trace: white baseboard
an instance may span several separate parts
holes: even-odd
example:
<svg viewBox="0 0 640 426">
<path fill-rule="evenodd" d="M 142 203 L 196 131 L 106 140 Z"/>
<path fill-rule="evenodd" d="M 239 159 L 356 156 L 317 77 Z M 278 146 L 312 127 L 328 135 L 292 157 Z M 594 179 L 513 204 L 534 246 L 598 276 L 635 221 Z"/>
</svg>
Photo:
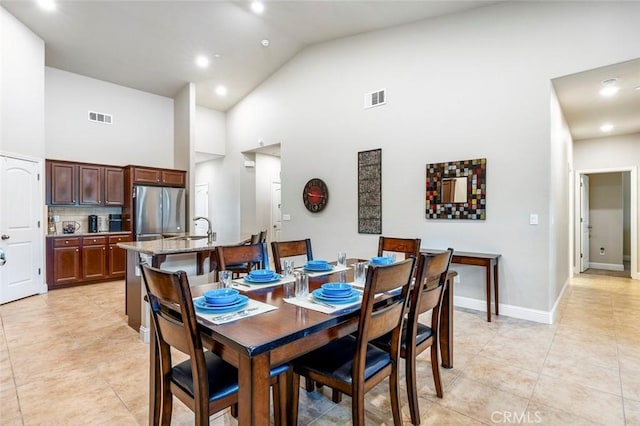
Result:
<svg viewBox="0 0 640 426">
<path fill-rule="evenodd" d="M 150 329 L 146 327 L 142 326 L 141 325 L 139 331 L 140 339 L 143 343 L 148 344 L 150 343 Z"/>
<path fill-rule="evenodd" d="M 499 306 L 501 315 L 547 324 L 552 324 L 554 313 L 537 310 L 510 305 L 500 304 Z M 454 306 L 485 312 L 486 312 L 486 301 L 458 296 L 454 296 Z M 493 303 L 492 305 L 492 312 L 495 311 Z"/>
<path fill-rule="evenodd" d="M 617 271 L 624 271 L 624 265 L 622 264 L 615 264 L 603 263 L 589 262 L 589 268 L 598 269 Z"/>
<path fill-rule="evenodd" d="M 570 281 L 571 277 L 569 277 L 565 282 L 561 291 L 558 297 L 555 302 L 553 307 L 551 311 L 551 323 L 549 324 L 553 324 L 556 322 L 558 313 L 557 311 L 560 302 L 563 298 L 566 290 L 569 286 Z"/>
</svg>

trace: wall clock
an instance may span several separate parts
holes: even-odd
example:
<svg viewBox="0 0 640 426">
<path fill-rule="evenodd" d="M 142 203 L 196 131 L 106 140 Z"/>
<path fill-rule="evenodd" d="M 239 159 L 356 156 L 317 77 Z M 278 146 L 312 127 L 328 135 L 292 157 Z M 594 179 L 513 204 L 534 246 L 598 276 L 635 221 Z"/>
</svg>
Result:
<svg viewBox="0 0 640 426">
<path fill-rule="evenodd" d="M 328 188 L 324 181 L 317 178 L 313 178 L 306 183 L 303 190 L 303 201 L 305 206 L 309 211 L 314 213 L 319 212 L 324 209 L 328 201 Z"/>
</svg>

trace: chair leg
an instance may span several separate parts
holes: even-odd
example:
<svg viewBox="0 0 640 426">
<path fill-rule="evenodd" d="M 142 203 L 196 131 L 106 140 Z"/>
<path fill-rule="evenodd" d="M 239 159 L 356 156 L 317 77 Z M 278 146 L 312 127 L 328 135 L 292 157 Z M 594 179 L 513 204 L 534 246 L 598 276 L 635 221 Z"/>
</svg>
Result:
<svg viewBox="0 0 640 426">
<path fill-rule="evenodd" d="M 342 393 L 339 391 L 335 389 L 332 389 L 332 401 L 337 404 L 341 402 L 342 400 Z"/>
<path fill-rule="evenodd" d="M 364 394 L 362 386 L 354 386 L 353 390 L 352 401 L 352 419 L 353 425 L 358 426 L 365 426 L 364 405 Z"/>
<path fill-rule="evenodd" d="M 418 404 L 417 386 L 416 369 L 416 357 L 415 353 L 411 351 L 407 351 L 405 362 L 406 367 L 405 371 L 407 392 L 412 425 L 420 425 L 420 418 Z"/>
<path fill-rule="evenodd" d="M 402 421 L 400 411 L 400 400 L 399 396 L 398 375 L 397 362 L 392 370 L 389 380 L 390 393 L 391 403 L 394 425 L 398 426 L 402 424 Z"/>
<path fill-rule="evenodd" d="M 286 373 L 286 378 L 287 386 L 286 384 L 288 398 L 286 398 L 287 416 L 287 424 L 292 425 L 297 425 L 300 380 L 300 376 L 297 374 L 290 368 Z"/>
<path fill-rule="evenodd" d="M 308 392 L 310 392 L 314 391 L 314 381 L 311 379 L 307 377 L 305 377 L 305 390 Z"/>
<path fill-rule="evenodd" d="M 443 398 L 443 393 L 441 381 L 440 377 L 440 373 L 438 359 L 438 354 L 437 345 L 435 341 L 431 348 L 431 359 L 432 371 L 436 393 L 439 398 Z"/>
<path fill-rule="evenodd" d="M 163 425 L 170 425 L 171 421 L 172 413 L 172 403 L 173 395 L 171 394 L 170 387 L 168 381 L 164 381 L 162 388 L 162 400 L 161 417 L 161 421 Z"/>
<path fill-rule="evenodd" d="M 274 422 L 275 426 L 283 426 L 287 424 L 285 416 L 287 411 L 286 403 L 287 404 L 286 398 L 287 392 L 287 380 L 286 373 L 282 373 L 278 378 L 277 382 L 272 386 L 273 392 Z"/>
</svg>

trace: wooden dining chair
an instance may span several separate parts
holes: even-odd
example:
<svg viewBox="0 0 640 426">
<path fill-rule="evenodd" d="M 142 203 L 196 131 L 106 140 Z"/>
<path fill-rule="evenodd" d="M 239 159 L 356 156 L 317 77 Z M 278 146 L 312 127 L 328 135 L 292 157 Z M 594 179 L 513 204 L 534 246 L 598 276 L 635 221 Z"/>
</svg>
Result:
<svg viewBox="0 0 640 426">
<path fill-rule="evenodd" d="M 411 291 L 408 316 L 402 328 L 400 351 L 400 357 L 404 358 L 406 363 L 405 371 L 409 405 L 412 424 L 420 425 L 420 418 L 418 404 L 416 356 L 431 347 L 431 364 L 436 394 L 439 398 L 443 397 L 438 358 L 440 311 L 449 268 L 454 250 L 450 248 L 446 252 L 435 254 L 419 254 L 416 283 Z M 371 342 L 376 346 L 390 352 L 393 350 L 393 344 L 395 337 L 391 333 Z M 430 325 L 424 325 L 418 321 L 421 314 L 431 310 L 431 318 Z"/>
<path fill-rule="evenodd" d="M 228 270 L 232 270 L 234 277 L 238 277 L 241 274 L 247 274 L 254 269 L 259 269 L 268 268 L 269 264 L 266 246 L 266 243 L 257 243 L 259 244 L 243 245 L 221 246 L 216 247 L 216 257 L 217 271 Z"/>
<path fill-rule="evenodd" d="M 404 253 L 404 258 L 413 257 L 417 258 L 420 252 L 421 239 L 417 238 L 411 239 L 379 236 L 378 252 L 377 256 L 383 256 L 387 252 Z"/>
<path fill-rule="evenodd" d="M 277 273 L 282 273 L 282 259 L 290 257 L 306 256 L 306 261 L 313 260 L 312 248 L 310 239 L 301 240 L 278 242 L 272 242 L 271 245 L 274 262 L 274 266 Z"/>
<path fill-rule="evenodd" d="M 169 425 L 172 417 L 172 396 L 174 395 L 194 412 L 196 425 L 208 425 L 210 415 L 229 407 L 233 407 L 238 402 L 238 370 L 223 360 L 217 355 L 204 349 L 197 325 L 196 316 L 187 275 L 184 271 L 172 272 L 151 267 L 143 263 L 141 267 L 143 280 L 151 311 L 151 317 L 155 330 L 155 336 L 159 357 L 160 379 L 150 397 L 162 400 L 160 413 L 155 413 L 151 423 Z M 284 393 L 286 383 L 284 374 L 288 370 L 288 366 L 284 365 L 271 370 L 271 383 L 273 387 L 274 410 L 276 423 L 284 425 L 284 416 L 286 395 Z M 176 365 L 172 364 L 171 348 L 188 355 L 189 359 Z M 172 315 L 167 306 L 180 309 L 180 316 Z"/>
<path fill-rule="evenodd" d="M 290 419 L 293 425 L 297 423 L 300 375 L 304 376 L 352 397 L 352 423 L 356 425 L 364 425 L 364 394 L 389 376 L 390 395 L 394 424 L 401 424 L 398 384 L 399 339 L 406 308 L 412 278 L 415 259 L 411 258 L 390 265 L 382 266 L 370 266 L 368 270 L 359 318 L 357 335 L 347 335 L 296 359 L 291 362 L 291 368 L 288 372 L 291 394 L 288 407 Z M 377 338 L 390 332 L 393 336 L 391 350 L 385 351 L 368 343 Z M 392 290 L 400 288 L 399 294 L 386 300 L 386 303 L 374 306 L 376 295 Z"/>
</svg>

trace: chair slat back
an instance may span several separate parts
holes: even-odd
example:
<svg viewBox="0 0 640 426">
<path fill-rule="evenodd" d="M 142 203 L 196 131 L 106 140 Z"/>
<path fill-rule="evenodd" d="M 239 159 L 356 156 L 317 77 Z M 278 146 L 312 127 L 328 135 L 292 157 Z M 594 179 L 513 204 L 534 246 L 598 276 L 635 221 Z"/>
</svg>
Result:
<svg viewBox="0 0 640 426">
<path fill-rule="evenodd" d="M 418 258 L 420 250 L 421 239 L 417 238 L 413 239 L 386 237 L 381 236 L 379 239 L 378 252 L 378 256 L 383 256 L 385 252 L 389 252 L 404 253 L 405 258 L 412 257 Z"/>
<path fill-rule="evenodd" d="M 411 258 L 385 266 L 372 266 L 368 268 L 360 316 L 358 332 L 358 347 L 366 353 L 366 343 L 391 331 L 399 333 L 406 307 L 415 260 Z M 375 295 L 386 292 L 400 288 L 400 297 L 390 301 L 383 307 L 373 308 Z"/>
<path fill-rule="evenodd" d="M 274 261 L 274 265 L 277 273 L 282 273 L 282 259 L 284 258 L 298 256 L 306 256 L 306 260 L 313 260 L 313 257 L 310 239 L 301 240 L 280 242 L 272 242 L 271 244 Z"/>
<path fill-rule="evenodd" d="M 201 342 L 197 328 L 196 318 L 189 285 L 184 271 L 173 272 L 161 270 L 144 264 L 141 266 L 144 283 L 151 309 L 151 314 L 158 336 L 162 341 L 186 354 L 191 355 L 194 349 L 202 349 Z M 181 318 L 169 314 L 166 305 L 179 306 L 181 313 Z"/>
<path fill-rule="evenodd" d="M 255 267 L 260 268 L 267 268 L 266 247 L 265 243 L 259 243 L 257 244 L 236 246 L 220 246 L 216 247 L 217 264 L 218 270 L 225 270 L 227 265 L 234 265 L 246 263 L 251 264 L 251 268 Z"/>
</svg>

